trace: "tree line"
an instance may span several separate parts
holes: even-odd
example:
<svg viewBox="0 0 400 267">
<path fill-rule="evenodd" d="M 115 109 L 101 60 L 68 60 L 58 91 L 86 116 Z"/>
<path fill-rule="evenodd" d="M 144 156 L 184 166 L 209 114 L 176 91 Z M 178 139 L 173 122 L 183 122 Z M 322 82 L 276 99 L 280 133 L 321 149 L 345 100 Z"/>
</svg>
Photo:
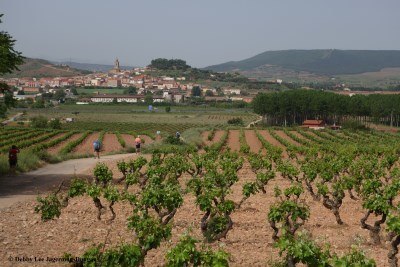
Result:
<svg viewBox="0 0 400 267">
<path fill-rule="evenodd" d="M 383 123 L 399 126 L 400 114 L 400 95 L 384 95 L 380 94 L 362 95 L 356 95 L 350 96 L 315 90 L 287 90 L 287 91 L 268 93 L 260 93 L 253 99 L 253 108 L 256 113 L 265 116 L 271 125 L 283 125 L 300 124 L 307 119 L 322 119 L 329 123 L 338 123 L 350 117 L 356 118 L 365 121 Z"/>
</svg>

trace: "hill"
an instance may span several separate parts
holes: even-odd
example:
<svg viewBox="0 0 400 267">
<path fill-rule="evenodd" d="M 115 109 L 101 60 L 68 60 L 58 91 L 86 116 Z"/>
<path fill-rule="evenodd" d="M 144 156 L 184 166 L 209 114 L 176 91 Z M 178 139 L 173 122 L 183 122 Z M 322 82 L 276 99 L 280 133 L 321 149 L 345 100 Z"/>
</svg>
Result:
<svg viewBox="0 0 400 267">
<path fill-rule="evenodd" d="M 89 71 L 94 72 L 106 72 L 113 68 L 114 66 L 115 65 L 100 64 L 82 63 L 65 61 L 63 62 L 52 62 L 55 64 L 67 65 L 71 67 L 76 69 Z M 134 68 L 135 67 L 129 66 L 121 66 L 120 68 L 124 70 L 130 70 Z"/>
<path fill-rule="evenodd" d="M 232 61 L 217 65 L 210 66 L 205 69 L 221 72 L 228 72 L 232 71 L 247 72 L 247 74 L 254 72 L 258 73 L 263 72 L 267 73 L 272 70 L 276 72 L 277 69 L 283 72 L 304 72 L 324 76 L 344 75 L 359 74 L 367 72 L 377 72 L 385 68 L 393 68 L 400 67 L 400 50 L 334 50 L 292 50 L 270 51 L 265 52 L 244 60 L 238 61 Z"/>
<path fill-rule="evenodd" d="M 14 77 L 33 77 L 37 78 L 44 77 L 67 77 L 71 76 L 84 75 L 90 73 L 89 71 L 85 71 L 72 68 L 66 65 L 56 65 L 46 60 L 40 59 L 24 58 L 24 64 L 19 66 L 20 71 L 16 71 L 11 74 L 4 75 L 3 77 L 9 78 Z"/>
</svg>

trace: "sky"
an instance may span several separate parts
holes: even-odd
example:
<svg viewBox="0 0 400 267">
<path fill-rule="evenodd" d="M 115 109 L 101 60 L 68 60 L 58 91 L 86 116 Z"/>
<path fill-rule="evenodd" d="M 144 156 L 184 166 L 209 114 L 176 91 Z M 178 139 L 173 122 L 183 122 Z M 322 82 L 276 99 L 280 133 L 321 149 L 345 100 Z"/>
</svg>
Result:
<svg viewBox="0 0 400 267">
<path fill-rule="evenodd" d="M 16 50 L 22 52 L 25 57 L 41 58 L 56 61 L 74 61 L 84 63 L 113 64 L 117 56 L 121 65 L 138 66 L 146 66 L 154 58 L 177 58 L 185 60 L 193 67 L 202 67 L 234 60 L 241 60 L 269 50 L 302 49 L 347 49 L 400 50 L 399 0 L 246 0 L 145 0 L 141 1 L 131 0 L 34 0 L 0 0 L 0 13 L 4 14 L 0 27 L 0 31 L 6 31 L 16 39 Z"/>
</svg>

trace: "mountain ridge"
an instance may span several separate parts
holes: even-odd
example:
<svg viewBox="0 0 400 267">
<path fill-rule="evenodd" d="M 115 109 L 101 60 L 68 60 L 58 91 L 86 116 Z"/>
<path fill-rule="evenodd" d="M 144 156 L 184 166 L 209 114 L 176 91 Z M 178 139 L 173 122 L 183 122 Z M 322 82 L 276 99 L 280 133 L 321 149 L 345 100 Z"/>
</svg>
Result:
<svg viewBox="0 0 400 267">
<path fill-rule="evenodd" d="M 332 76 L 346 74 L 358 74 L 368 72 L 380 71 L 385 68 L 395 68 L 400 67 L 400 50 L 350 50 L 328 49 L 316 49 L 308 50 L 292 49 L 290 50 L 285 50 L 267 51 L 246 59 L 238 61 L 230 61 L 225 63 L 209 66 L 205 68 L 211 70 L 220 72 L 241 71 L 250 71 L 265 66 L 276 66 L 295 71 L 303 71 L 320 75 Z"/>
</svg>

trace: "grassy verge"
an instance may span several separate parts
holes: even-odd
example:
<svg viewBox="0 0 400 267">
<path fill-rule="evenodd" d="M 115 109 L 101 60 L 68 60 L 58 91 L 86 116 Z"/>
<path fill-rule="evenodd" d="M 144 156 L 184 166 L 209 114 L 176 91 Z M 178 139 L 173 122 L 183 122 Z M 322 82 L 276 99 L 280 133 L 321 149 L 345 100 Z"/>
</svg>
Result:
<svg viewBox="0 0 400 267">
<path fill-rule="evenodd" d="M 38 152 L 34 152 L 31 150 L 22 150 L 20 154 L 19 152 L 18 159 L 17 172 L 24 172 L 35 169 L 45 164 L 45 162 L 41 157 L 40 153 Z M 8 158 L 6 154 L 0 156 L 0 176 L 4 175 L 9 173 L 9 167 Z"/>
<path fill-rule="evenodd" d="M 17 171 L 20 173 L 26 172 L 37 169 L 48 163 L 53 164 L 68 160 L 74 159 L 85 158 L 89 158 L 95 156 L 91 153 L 81 154 L 71 153 L 54 155 L 49 153 L 45 150 L 39 150 L 41 151 L 33 150 L 23 150 L 18 156 L 18 162 Z M 0 177 L 9 173 L 9 166 L 8 159 L 7 155 L 3 154 L 0 157 Z M 119 154 L 129 153 L 133 153 L 136 151 L 132 148 L 128 148 L 121 151 L 109 152 L 111 153 L 103 154 L 100 156 Z"/>
</svg>

